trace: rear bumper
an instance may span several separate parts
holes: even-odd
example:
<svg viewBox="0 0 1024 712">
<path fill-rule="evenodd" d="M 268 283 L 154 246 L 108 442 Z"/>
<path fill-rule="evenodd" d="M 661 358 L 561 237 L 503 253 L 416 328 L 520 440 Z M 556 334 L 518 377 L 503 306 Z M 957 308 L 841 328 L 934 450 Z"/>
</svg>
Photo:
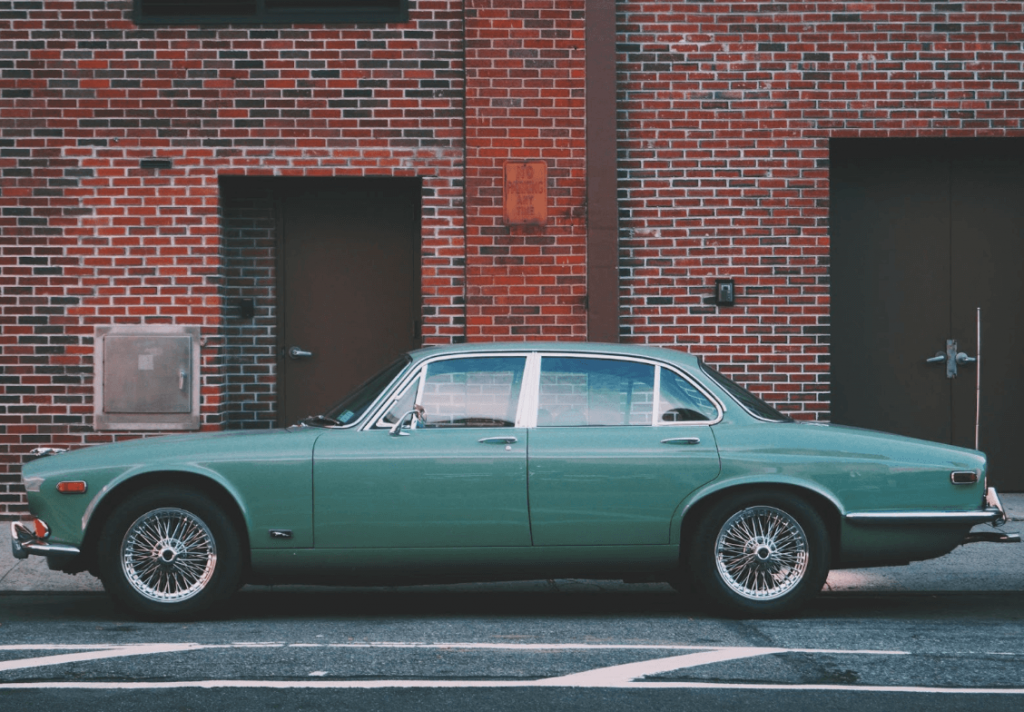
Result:
<svg viewBox="0 0 1024 712">
<path fill-rule="evenodd" d="M 850 512 L 845 515 L 846 520 L 858 522 L 890 522 L 955 523 L 973 526 L 987 523 L 998 527 L 1006 523 L 1007 518 L 1002 504 L 995 489 L 990 487 L 986 493 L 983 508 L 969 511 L 892 511 Z"/>
<path fill-rule="evenodd" d="M 1005 511 L 996 491 L 994 487 L 989 487 L 986 492 L 985 502 L 986 506 L 986 511 L 994 511 L 998 514 L 990 523 L 994 526 L 1002 526 L 1007 522 L 1007 518 Z"/>
<path fill-rule="evenodd" d="M 11 523 L 11 543 L 13 556 L 18 559 L 25 559 L 32 555 L 37 555 L 67 559 L 79 555 L 81 551 L 75 547 L 64 545 L 47 543 L 46 539 L 49 533 L 48 528 L 40 519 L 31 522 L 17 521 Z"/>
</svg>

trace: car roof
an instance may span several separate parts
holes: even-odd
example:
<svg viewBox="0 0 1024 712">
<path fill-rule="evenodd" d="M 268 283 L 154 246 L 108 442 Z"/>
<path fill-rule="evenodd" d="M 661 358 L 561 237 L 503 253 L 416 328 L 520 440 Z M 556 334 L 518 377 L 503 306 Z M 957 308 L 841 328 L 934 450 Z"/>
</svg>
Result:
<svg viewBox="0 0 1024 712">
<path fill-rule="evenodd" d="M 468 354 L 479 352 L 501 353 L 508 352 L 528 353 L 533 352 L 552 352 L 587 355 L 632 356 L 655 360 L 667 361 L 683 366 L 696 367 L 699 359 L 691 354 L 673 349 L 642 345 L 610 343 L 562 341 L 527 341 L 525 342 L 498 342 L 476 343 L 430 346 L 410 352 L 410 356 L 416 361 L 443 355 Z"/>
</svg>

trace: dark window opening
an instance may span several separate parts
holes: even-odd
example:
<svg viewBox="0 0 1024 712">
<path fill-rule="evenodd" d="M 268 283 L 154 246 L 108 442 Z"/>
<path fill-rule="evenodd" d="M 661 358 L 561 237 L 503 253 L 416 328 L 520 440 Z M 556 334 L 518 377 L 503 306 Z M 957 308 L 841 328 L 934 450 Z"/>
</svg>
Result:
<svg viewBox="0 0 1024 712">
<path fill-rule="evenodd" d="M 291 24 L 307 22 L 328 23 L 378 23 L 407 21 L 409 0 L 135 0 L 134 13 L 136 24 L 220 24 L 237 23 L 260 24 Z"/>
</svg>

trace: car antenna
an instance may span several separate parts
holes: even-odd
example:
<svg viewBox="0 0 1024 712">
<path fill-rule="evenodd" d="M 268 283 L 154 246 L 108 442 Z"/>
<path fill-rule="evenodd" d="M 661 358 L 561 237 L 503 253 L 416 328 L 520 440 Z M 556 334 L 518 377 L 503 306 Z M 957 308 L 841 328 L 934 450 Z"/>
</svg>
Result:
<svg viewBox="0 0 1024 712">
<path fill-rule="evenodd" d="M 978 306 L 976 314 L 976 375 L 976 410 L 975 437 L 974 450 L 980 450 L 980 415 L 981 393 L 981 375 L 982 357 L 981 334 L 981 308 Z"/>
</svg>

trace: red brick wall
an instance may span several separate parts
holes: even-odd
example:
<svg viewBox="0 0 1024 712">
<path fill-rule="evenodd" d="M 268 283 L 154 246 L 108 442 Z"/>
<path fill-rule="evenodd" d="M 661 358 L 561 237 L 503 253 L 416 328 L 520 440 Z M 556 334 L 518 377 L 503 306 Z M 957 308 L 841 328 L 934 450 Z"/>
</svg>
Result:
<svg viewBox="0 0 1024 712">
<path fill-rule="evenodd" d="M 686 346 L 797 417 L 827 416 L 829 407 L 828 139 L 837 136 L 970 136 L 1024 134 L 1024 7 L 1018 2 L 783 2 L 648 2 L 637 0 L 618 2 L 619 154 L 622 338 L 626 341 Z M 717 308 L 711 300 L 715 277 L 736 278 L 737 307 Z"/>
<path fill-rule="evenodd" d="M 586 248 L 585 135 L 583 81 L 585 25 L 582 0 L 467 0 L 466 5 L 466 174 L 467 340 L 479 341 L 536 338 L 585 339 Z M 548 223 L 543 226 L 506 226 L 503 222 L 502 189 L 503 164 L 507 160 L 548 162 Z"/>
<path fill-rule="evenodd" d="M 236 407 L 224 379 L 256 389 L 267 359 L 256 359 L 245 373 L 224 340 L 260 342 L 225 319 L 224 294 L 241 289 L 230 265 L 239 252 L 238 226 L 222 226 L 219 180 L 226 176 L 422 176 L 424 337 L 431 342 L 464 335 L 463 7 L 457 0 L 417 0 L 407 23 L 371 26 L 137 27 L 131 21 L 131 2 L 48 1 L 44 3 L 0 2 L 0 270 L 0 518 L 24 511 L 19 463 L 36 444 L 80 445 L 133 435 L 92 432 L 92 336 L 97 325 L 114 323 L 199 324 L 204 334 L 202 398 L 203 427 L 210 430 L 241 419 L 263 420 Z M 171 170 L 143 170 L 138 161 L 153 156 L 171 158 Z"/>
<path fill-rule="evenodd" d="M 251 195 L 226 196 L 220 188 L 239 176 L 419 176 L 421 182 L 425 341 L 586 337 L 584 0 L 413 0 L 408 23 L 380 26 L 136 27 L 129 17 L 131 2 L 47 2 L 0 4 L 0 519 L 22 513 L 21 459 L 36 444 L 98 442 L 116 435 L 91 432 L 92 338 L 96 325 L 137 322 L 195 324 L 203 328 L 203 422 L 206 429 L 267 424 L 270 316 L 240 326 L 230 318 L 231 302 L 267 276 L 270 220 Z M 714 3 L 619 0 L 619 166 L 622 339 L 690 348 L 801 418 L 828 413 L 828 139 L 835 136 L 959 136 L 1024 134 L 1024 12 L 1019 2 Z M 501 167 L 506 159 L 548 161 L 549 219 L 545 227 L 509 227 L 502 224 Z M 709 302 L 715 277 L 737 279 L 738 306 L 719 309 Z M 174 160 L 171 170 L 142 170 L 138 161 L 156 155 Z"/>
</svg>

